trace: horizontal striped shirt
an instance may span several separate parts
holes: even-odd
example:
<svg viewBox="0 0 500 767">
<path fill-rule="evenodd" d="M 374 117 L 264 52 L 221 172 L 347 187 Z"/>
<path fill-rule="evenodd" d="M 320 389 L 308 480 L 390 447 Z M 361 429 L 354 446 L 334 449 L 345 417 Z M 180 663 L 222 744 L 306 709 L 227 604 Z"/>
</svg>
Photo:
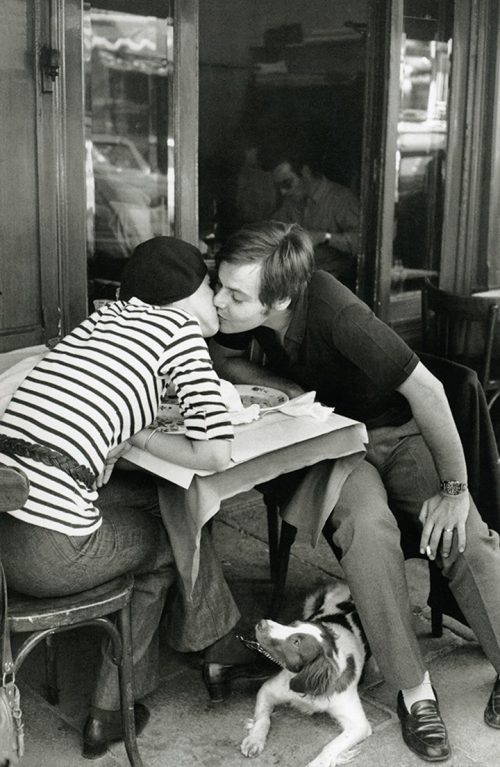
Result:
<svg viewBox="0 0 500 767">
<path fill-rule="evenodd" d="M 177 395 L 188 439 L 200 440 L 233 438 L 233 427 L 221 396 L 219 379 L 213 369 L 206 342 L 195 317 L 180 309 L 155 307 L 133 298 L 129 301 L 116 301 L 95 312 L 69 334 L 35 366 L 15 392 L 0 422 L 0 434 L 38 444 L 71 456 L 77 463 L 87 467 L 96 479 L 103 469 L 109 451 L 152 423 L 156 416 L 161 398 L 170 383 Z M 72 535 L 89 535 L 101 525 L 100 513 L 96 505 L 97 491 L 86 487 L 58 468 L 45 465 L 31 458 L 2 456 L 2 462 L 20 467 L 30 479 L 30 496 L 23 507 L 10 513 L 23 521 Z"/>
</svg>

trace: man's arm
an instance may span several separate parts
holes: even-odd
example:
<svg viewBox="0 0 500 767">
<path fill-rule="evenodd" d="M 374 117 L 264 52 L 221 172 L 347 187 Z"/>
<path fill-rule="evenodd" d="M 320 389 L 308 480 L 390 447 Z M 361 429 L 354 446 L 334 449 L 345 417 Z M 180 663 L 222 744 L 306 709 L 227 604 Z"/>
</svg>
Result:
<svg viewBox="0 0 500 767">
<path fill-rule="evenodd" d="M 220 378 L 226 379 L 234 384 L 248 384 L 272 387 L 284 392 L 291 398 L 303 393 L 303 389 L 292 381 L 275 375 L 261 365 L 246 358 L 244 350 L 230 349 L 219 344 L 213 339 L 209 340 L 209 349 L 215 369 Z"/>
<path fill-rule="evenodd" d="M 414 418 L 431 453 L 439 476 L 441 480 L 457 480 L 467 483 L 467 469 L 462 446 L 442 383 L 420 362 L 413 372 L 398 390 L 409 402 Z M 420 515 L 423 528 L 420 544 L 420 550 L 423 554 L 429 545 L 432 552 L 430 558 L 434 559 L 444 531 L 452 529 L 458 537 L 459 551 L 463 551 L 466 543 L 465 525 L 469 510 L 470 501 L 468 491 L 456 496 L 449 496 L 439 493 L 424 502 Z M 448 556 L 452 542 L 452 535 L 443 537 L 441 550 L 444 557 Z"/>
</svg>

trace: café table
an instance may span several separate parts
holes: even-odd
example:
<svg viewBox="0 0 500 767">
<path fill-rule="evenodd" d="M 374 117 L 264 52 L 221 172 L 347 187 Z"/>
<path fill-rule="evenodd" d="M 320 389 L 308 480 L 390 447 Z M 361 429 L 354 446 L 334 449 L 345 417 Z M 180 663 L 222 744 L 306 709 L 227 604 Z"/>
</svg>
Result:
<svg viewBox="0 0 500 767">
<path fill-rule="evenodd" d="M 280 513 L 284 519 L 311 536 L 311 543 L 315 546 L 327 518 L 334 507 L 345 479 L 365 455 L 368 438 L 365 425 L 331 412 L 323 421 L 307 415 L 287 415 L 279 411 L 267 414 L 252 422 L 236 426 L 230 466 L 224 471 L 215 473 L 197 472 L 155 457 L 134 448 L 126 455 L 129 460 L 158 475 L 160 508 L 186 594 L 189 598 L 195 583 L 199 566 L 199 548 L 202 528 L 218 511 L 223 500 L 237 495 L 283 474 L 306 467 L 310 468 L 293 498 Z"/>
<path fill-rule="evenodd" d="M 160 509 L 187 597 L 191 594 L 199 570 L 199 548 L 202 528 L 218 511 L 223 500 L 249 490 L 278 476 L 300 469 L 310 467 L 290 502 L 280 511 L 283 519 L 311 536 L 312 545 L 316 544 L 327 517 L 334 507 L 345 479 L 365 455 L 368 438 L 364 424 L 330 412 L 320 418 L 305 414 L 291 415 L 275 410 L 251 422 L 236 426 L 230 466 L 222 472 L 195 471 L 169 461 L 160 459 L 134 447 L 127 454 L 127 458 L 138 466 L 157 475 Z M 48 350 L 39 345 L 0 355 L 0 416 L 12 393 L 32 367 Z"/>
</svg>

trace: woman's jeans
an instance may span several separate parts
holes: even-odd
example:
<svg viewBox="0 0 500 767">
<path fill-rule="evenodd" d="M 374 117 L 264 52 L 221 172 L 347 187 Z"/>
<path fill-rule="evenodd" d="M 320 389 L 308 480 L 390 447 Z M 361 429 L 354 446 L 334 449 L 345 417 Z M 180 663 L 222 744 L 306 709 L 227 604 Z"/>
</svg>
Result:
<svg viewBox="0 0 500 767">
<path fill-rule="evenodd" d="M 423 502 L 439 492 L 439 478 L 431 455 L 415 423 L 412 419 L 401 427 L 385 427 L 369 432 L 370 441 L 366 458 L 347 479 L 331 518 L 334 530 L 333 541 L 342 553 L 341 564 L 350 587 L 373 654 L 386 681 L 400 689 L 416 686 L 422 681 L 425 668 L 415 633 L 404 564 L 404 556 L 418 556 L 422 528 L 418 518 Z M 452 593 L 487 656 L 496 670 L 500 673 L 500 551 L 498 534 L 488 529 L 472 500 L 466 526 L 467 542 L 464 553 L 458 553 L 456 534 L 449 557 L 436 560 L 449 582 Z"/>
<path fill-rule="evenodd" d="M 115 471 L 108 484 L 100 490 L 98 504 L 104 518 L 101 527 L 89 536 L 70 536 L 25 523 L 7 514 L 0 515 L 0 552 L 9 587 L 35 597 L 54 597 L 77 593 L 101 584 L 125 573 L 134 573 L 134 586 L 131 604 L 131 619 L 133 650 L 135 695 L 138 699 L 156 688 L 158 681 L 158 630 L 165 604 L 167 592 L 177 579 L 173 556 L 159 512 L 155 480 L 146 473 Z M 169 642 L 176 650 L 193 651 L 205 648 L 227 633 L 238 620 L 239 614 L 226 584 L 209 535 L 205 534 L 202 538 L 199 575 L 192 602 L 186 603 L 181 599 L 175 600 L 180 621 L 170 614 L 167 621 Z M 109 642 L 104 641 L 102 663 L 92 701 L 93 706 L 105 709 L 119 709 L 120 703 L 117 668 L 111 661 Z"/>
</svg>

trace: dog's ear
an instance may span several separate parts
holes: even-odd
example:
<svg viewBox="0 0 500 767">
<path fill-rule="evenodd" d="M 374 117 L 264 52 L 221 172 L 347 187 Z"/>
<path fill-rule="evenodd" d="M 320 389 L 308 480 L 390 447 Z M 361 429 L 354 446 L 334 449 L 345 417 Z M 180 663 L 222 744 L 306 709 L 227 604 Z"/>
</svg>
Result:
<svg viewBox="0 0 500 767">
<path fill-rule="evenodd" d="M 338 674 L 338 670 L 336 665 L 332 659 L 323 654 L 321 654 L 308 664 L 290 680 L 290 689 L 295 692 L 314 696 L 318 696 L 326 694 L 334 687 Z"/>
</svg>

